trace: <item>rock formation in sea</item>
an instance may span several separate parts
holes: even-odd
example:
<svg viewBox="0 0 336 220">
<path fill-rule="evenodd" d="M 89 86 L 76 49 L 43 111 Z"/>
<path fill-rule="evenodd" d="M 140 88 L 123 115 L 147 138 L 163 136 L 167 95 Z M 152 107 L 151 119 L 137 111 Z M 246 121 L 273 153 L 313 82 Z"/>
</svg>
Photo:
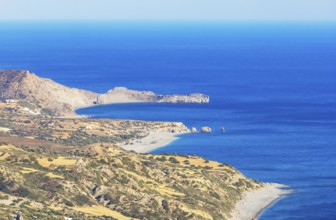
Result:
<svg viewBox="0 0 336 220">
<path fill-rule="evenodd" d="M 203 132 L 201 133 L 211 133 L 212 131 L 213 130 L 209 127 L 205 126 L 206 127 L 202 127 L 201 131 Z"/>
<path fill-rule="evenodd" d="M 197 133 L 198 132 L 197 128 L 193 127 L 192 126 L 191 132 L 193 133 Z"/>
</svg>

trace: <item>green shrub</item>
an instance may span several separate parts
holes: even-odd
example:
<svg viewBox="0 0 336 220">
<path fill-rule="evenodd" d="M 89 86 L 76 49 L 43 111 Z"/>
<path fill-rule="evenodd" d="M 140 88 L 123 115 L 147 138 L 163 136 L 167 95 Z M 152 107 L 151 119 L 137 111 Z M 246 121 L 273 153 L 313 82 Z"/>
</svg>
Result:
<svg viewBox="0 0 336 220">
<path fill-rule="evenodd" d="M 41 110 L 41 114 L 47 116 L 51 116 L 52 117 L 56 115 L 54 111 L 48 108 L 44 108 Z"/>
<path fill-rule="evenodd" d="M 64 200 L 64 204 L 70 207 L 74 207 L 73 203 L 72 202 L 68 200 Z"/>
<path fill-rule="evenodd" d="M 167 161 L 166 157 L 164 156 L 160 156 L 162 157 L 157 157 L 156 160 L 164 162 Z"/>
<path fill-rule="evenodd" d="M 211 196 L 219 200 L 221 199 L 219 198 L 221 198 L 219 194 L 215 192 L 210 192 L 210 196 Z"/>
<path fill-rule="evenodd" d="M 75 198 L 76 203 L 81 206 L 86 205 L 92 204 L 90 200 L 87 196 L 83 195 L 77 195 Z"/>
<path fill-rule="evenodd" d="M 24 100 L 20 100 L 19 102 L 18 100 L 18 105 L 23 106 L 21 107 L 25 107 L 29 109 L 33 110 L 37 107 L 35 105 L 30 103 L 30 102 Z"/>
<path fill-rule="evenodd" d="M 175 163 L 176 164 L 181 163 L 174 157 L 170 157 L 169 160 L 171 163 Z"/>
</svg>

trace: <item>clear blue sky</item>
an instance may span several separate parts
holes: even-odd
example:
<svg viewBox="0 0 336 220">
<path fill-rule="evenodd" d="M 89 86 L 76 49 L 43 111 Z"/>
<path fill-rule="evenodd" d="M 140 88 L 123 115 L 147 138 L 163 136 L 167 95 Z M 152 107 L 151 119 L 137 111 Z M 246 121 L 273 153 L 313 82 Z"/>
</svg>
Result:
<svg viewBox="0 0 336 220">
<path fill-rule="evenodd" d="M 56 20 L 60 19 L 65 20 L 221 20 L 230 21 L 234 20 L 265 21 L 289 21 L 293 20 L 300 21 L 319 21 L 324 20 L 331 21 L 336 21 L 336 0 L 0 0 L 0 20 Z"/>
</svg>

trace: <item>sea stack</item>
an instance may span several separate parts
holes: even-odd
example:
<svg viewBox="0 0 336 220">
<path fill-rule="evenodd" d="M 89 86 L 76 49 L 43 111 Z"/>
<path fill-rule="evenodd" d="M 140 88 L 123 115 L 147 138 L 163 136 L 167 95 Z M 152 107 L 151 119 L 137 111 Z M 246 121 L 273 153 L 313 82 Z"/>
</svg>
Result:
<svg viewBox="0 0 336 220">
<path fill-rule="evenodd" d="M 221 132 L 225 133 L 225 128 L 223 126 L 221 129 Z"/>
<path fill-rule="evenodd" d="M 194 127 L 192 127 L 191 132 L 192 133 L 197 133 L 199 131 Z"/>
<path fill-rule="evenodd" d="M 212 129 L 211 128 L 206 126 L 207 127 L 202 127 L 201 131 L 203 132 L 201 133 L 211 133 L 212 131 Z"/>
</svg>

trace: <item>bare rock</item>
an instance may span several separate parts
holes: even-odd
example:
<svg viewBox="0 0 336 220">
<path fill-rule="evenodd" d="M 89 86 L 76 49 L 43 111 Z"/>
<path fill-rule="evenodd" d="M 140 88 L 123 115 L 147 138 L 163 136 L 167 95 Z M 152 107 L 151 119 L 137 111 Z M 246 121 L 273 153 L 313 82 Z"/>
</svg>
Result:
<svg viewBox="0 0 336 220">
<path fill-rule="evenodd" d="M 201 133 L 211 133 L 212 131 L 213 130 L 209 127 L 202 127 L 201 131 L 203 132 Z"/>
<path fill-rule="evenodd" d="M 193 133 L 197 133 L 199 131 L 194 127 L 192 127 L 191 132 Z"/>
</svg>

